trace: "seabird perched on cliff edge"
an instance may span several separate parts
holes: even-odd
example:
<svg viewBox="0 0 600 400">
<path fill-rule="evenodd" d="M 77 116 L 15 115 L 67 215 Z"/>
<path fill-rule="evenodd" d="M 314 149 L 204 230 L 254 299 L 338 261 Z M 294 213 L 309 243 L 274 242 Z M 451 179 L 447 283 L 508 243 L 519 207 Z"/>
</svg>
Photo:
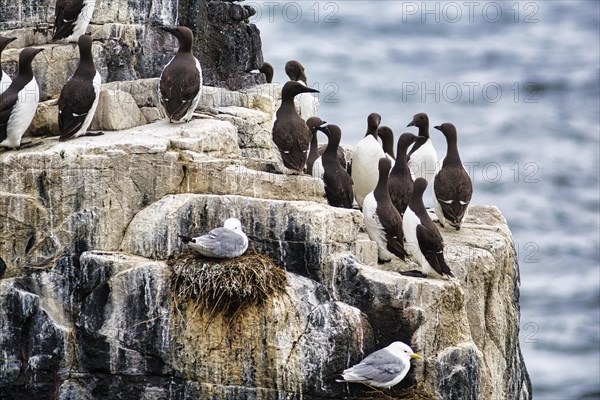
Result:
<svg viewBox="0 0 600 400">
<path fill-rule="evenodd" d="M 359 206 L 362 207 L 365 196 L 373 190 L 377 184 L 379 174 L 377 168 L 380 157 L 385 157 L 385 153 L 378 141 L 378 135 L 377 131 L 382 117 L 376 113 L 371 113 L 367 118 L 368 127 L 364 138 L 355 145 L 352 160 L 352 170 L 351 174 L 354 184 L 354 190 L 355 198 Z"/>
<path fill-rule="evenodd" d="M 408 133 L 403 133 L 398 140 L 396 159 L 393 167 L 390 173 L 388 185 L 391 199 L 396 209 L 403 215 L 410 201 L 413 188 L 413 178 L 407 162 L 407 150 L 410 145 L 420 140 L 425 140 L 425 138 Z"/>
<path fill-rule="evenodd" d="M 423 178 L 417 178 L 414 183 L 411 200 L 408 207 L 405 212 L 403 220 L 403 229 L 406 241 L 406 251 L 413 256 L 422 269 L 420 272 L 411 271 L 404 274 L 415 276 L 440 278 L 452 277 L 453 275 L 444 258 L 443 252 L 444 248 L 443 239 L 438 229 L 429 216 L 424 206 L 422 198 L 428 182 Z"/>
<path fill-rule="evenodd" d="M 393 162 L 395 161 L 394 148 L 394 135 L 392 129 L 386 126 L 380 126 L 377 132 L 378 136 L 381 140 L 382 144 L 381 144 L 385 154 L 387 158 L 388 158 Z"/>
<path fill-rule="evenodd" d="M 442 226 L 448 224 L 458 230 L 460 229 L 464 216 L 466 215 L 473 191 L 472 182 L 461 161 L 457 145 L 457 132 L 455 126 L 450 123 L 444 123 L 440 126 L 436 126 L 433 128 L 440 130 L 446 138 L 447 144 L 447 154 L 442 163 L 442 167 L 435 177 L 433 185 L 433 196 L 434 210 Z"/>
<path fill-rule="evenodd" d="M 99 72 L 95 69 L 94 62 L 92 55 L 92 38 L 88 35 L 80 35 L 78 42 L 80 54 L 80 61 L 78 67 L 75 72 L 62 89 L 58 102 L 59 115 L 58 120 L 61 141 L 74 137 L 85 135 L 97 136 L 102 134 L 102 132 L 90 134 L 86 132 L 93 119 L 98 103 L 100 95 L 101 79 Z"/>
<path fill-rule="evenodd" d="M 30 47 L 23 49 L 19 55 L 19 71 L 9 87 L 0 95 L 0 147 L 5 147 L 16 148 L 23 147 L 21 143 L 21 138 L 31 123 L 37 109 L 39 98 L 39 88 L 36 80 L 33 74 L 32 64 L 34 57 L 44 49 Z M 30 145 L 30 143 L 23 143 L 23 145 Z"/>
<path fill-rule="evenodd" d="M 193 39 L 193 33 L 189 28 L 182 26 L 174 28 L 161 28 L 165 31 L 170 33 L 177 38 L 179 45 L 178 51 L 175 55 L 165 67 L 161 73 L 159 87 L 159 95 L 161 104 L 170 122 L 189 122 L 201 98 L 202 84 L 202 69 L 198 59 L 194 56 L 192 51 Z"/>
<path fill-rule="evenodd" d="M 318 103 L 318 98 L 308 93 L 302 93 L 295 98 L 295 106 L 300 117 L 305 121 L 309 118 L 317 115 Z M 308 86 L 307 78 L 305 74 L 305 69 L 298 61 L 292 60 L 286 63 L 285 67 L 285 71 L 290 80 L 298 82 L 306 86 Z"/>
<path fill-rule="evenodd" d="M 9 75 L 2 71 L 1 66 L 1 59 L 0 62 L 0 95 L 9 87 L 12 82 L 12 80 Z M 7 37 L 0 35 L 0 59 L 3 51 L 7 45 L 16 39 L 12 37 Z"/>
<path fill-rule="evenodd" d="M 297 171 L 303 171 L 307 160 L 311 137 L 310 131 L 304 120 L 299 116 L 294 105 L 294 97 L 300 93 L 319 92 L 296 81 L 289 81 L 282 87 L 282 101 L 280 106 L 276 113 L 276 118 L 273 125 L 272 134 L 272 139 L 279 150 L 285 167 Z"/>
<path fill-rule="evenodd" d="M 351 209 L 353 205 L 354 198 L 352 184 L 352 179 L 345 169 L 340 165 L 338 155 L 338 148 L 341 138 L 341 129 L 336 125 L 331 124 L 317 128 L 328 136 L 328 144 L 321 158 L 322 162 L 323 174 L 322 178 L 324 183 L 326 196 L 329 204 L 334 207 L 339 207 Z"/>
<path fill-rule="evenodd" d="M 53 41 L 64 39 L 69 42 L 74 42 L 78 41 L 79 37 L 85 33 L 93 14 L 95 6 L 95 0 L 57 0 L 55 8 L 55 21 L 54 26 Z"/>
<path fill-rule="evenodd" d="M 390 261 L 394 256 L 404 260 L 407 255 L 404 245 L 403 223 L 401 215 L 392 203 L 389 193 L 388 184 L 389 173 L 391 168 L 391 161 L 385 156 L 380 159 L 378 164 L 379 174 L 379 178 L 374 191 L 369 193 L 364 199 L 363 208 L 364 221 L 367 232 L 370 238 L 378 244 L 378 258 L 380 262 Z"/>
<path fill-rule="evenodd" d="M 437 154 L 429 135 L 429 119 L 427 113 L 419 113 L 414 115 L 413 120 L 406 126 L 416 126 L 419 130 L 419 136 L 425 138 L 425 140 L 417 142 L 411 149 L 408 155 L 408 162 L 415 179 L 421 177 L 430 182 L 432 181 L 437 171 Z"/>
<path fill-rule="evenodd" d="M 213 229 L 207 234 L 195 238 L 179 235 L 183 242 L 191 249 L 206 257 L 217 258 L 234 258 L 243 255 L 248 247 L 248 239 L 242 229 L 240 220 L 233 218 L 229 218 L 224 222 L 224 226 Z"/>
<path fill-rule="evenodd" d="M 411 347 L 400 341 L 397 341 L 384 348 L 376 351 L 370 354 L 359 363 L 354 366 L 343 371 L 342 378 L 336 382 L 361 383 L 374 387 L 388 389 L 396 385 L 404 379 L 410 368 L 410 360 L 423 358 L 418 354 L 414 353 Z"/>
<path fill-rule="evenodd" d="M 318 116 L 313 116 L 306 120 L 306 124 L 308 127 L 311 135 L 311 139 L 309 151 L 306 163 L 306 168 L 305 172 L 311 176 L 313 172 L 313 166 L 316 160 L 321 158 L 320 157 L 318 142 L 318 127 L 323 126 L 328 122 L 321 120 Z M 319 168 L 322 170 L 322 163 Z M 319 177 L 323 178 L 322 177 L 322 171 Z"/>
</svg>

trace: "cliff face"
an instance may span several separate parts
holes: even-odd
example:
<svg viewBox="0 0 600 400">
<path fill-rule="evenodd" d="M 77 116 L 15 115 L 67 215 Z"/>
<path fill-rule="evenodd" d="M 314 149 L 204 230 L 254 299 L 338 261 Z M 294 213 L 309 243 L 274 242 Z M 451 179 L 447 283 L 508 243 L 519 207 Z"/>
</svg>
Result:
<svg viewBox="0 0 600 400">
<path fill-rule="evenodd" d="M 203 398 L 362 398 L 367 396 L 364 387 L 334 382 L 340 372 L 371 352 L 396 340 L 404 340 L 425 356 L 391 394 L 446 399 L 464 398 L 479 399 L 530 398 L 529 381 L 519 348 L 518 272 L 510 233 L 500 212 L 491 206 L 474 206 L 461 231 L 441 230 L 446 243 L 446 257 L 458 280 L 447 282 L 401 276 L 395 272 L 415 268 L 414 263 L 377 264 L 377 248 L 365 233 L 361 212 L 327 207 L 321 181 L 307 176 L 283 175 L 268 136 L 276 88 L 265 84 L 242 93 L 206 87 L 201 109 L 211 109 L 215 115 L 177 126 L 163 121 L 67 142 L 47 139 L 38 148 L 0 153 L 0 263 L 3 277 L 0 281 L 0 339 L 4 353 L 0 363 L 0 397 L 10 399 L 41 398 L 77 399 L 126 398 L 164 399 Z M 231 215 L 240 218 L 255 251 L 269 255 L 288 271 L 288 286 L 284 295 L 271 298 L 264 306 L 248 308 L 233 322 L 218 317 L 212 321 L 184 306 L 181 314 L 174 313 L 170 283 L 172 271 L 164 260 L 186 250 L 177 234 L 205 232 Z M 148 81 L 122 83 L 119 90 L 135 98 Z M 120 115 L 121 104 L 112 102 L 110 115 Z"/>
<path fill-rule="evenodd" d="M 336 383 L 339 373 L 373 351 L 399 339 L 411 344 L 425 359 L 414 362 L 407 379 L 387 394 L 400 398 L 483 399 L 530 398 L 530 384 L 519 346 L 518 270 L 510 232 L 501 213 L 493 206 L 473 206 L 461 232 L 442 230 L 446 246 L 446 257 L 457 278 L 453 281 L 409 278 L 396 272 L 416 268 L 412 262 L 377 265 L 377 247 L 366 235 L 361 212 L 326 206 L 322 181 L 308 176 L 285 175 L 269 134 L 281 87 L 263 84 L 239 92 L 205 86 L 199 110 L 203 117 L 178 126 L 161 121 L 156 94 L 157 78 L 104 84 L 93 127 L 104 130 L 106 135 L 63 142 L 47 137 L 40 146 L 26 150 L 0 152 L 0 349 L 0 399 L 299 399 L 355 399 L 379 396 L 366 387 Z M 170 284 L 174 272 L 166 260 L 188 251 L 176 235 L 205 232 L 232 215 L 240 219 L 254 251 L 268 255 L 286 270 L 288 284 L 283 294 L 268 299 L 265 305 L 246 308 L 233 319 L 199 313 L 193 304 L 179 301 Z M 174 10 L 179 10 L 179 18 L 205 32 L 229 24 L 218 13 L 228 14 L 230 29 L 245 29 L 252 38 L 254 28 L 244 24 L 244 6 L 227 2 L 99 2 L 91 30 L 95 31 L 94 53 L 105 80 L 153 76 L 169 57 L 161 51 L 166 38 L 154 24 L 173 24 Z M 71 45 L 47 45 L 49 53 L 34 65 L 36 76 L 52 77 L 43 88 L 45 96 L 30 132 L 36 136 L 56 132 L 56 96 L 77 62 L 77 50 Z M 1 7 L 19 5 L 24 24 L 12 25 L 10 13 L 0 15 L 0 29 L 13 29 L 20 38 L 16 46 L 47 43 L 49 19 L 31 3 L 0 1 Z M 231 68 L 242 69 L 260 59 L 256 40 L 242 50 L 244 61 Z M 217 66 L 206 69 L 220 82 L 231 82 Z M 223 40 L 231 45 L 242 37 L 226 30 Z M 5 51 L 3 59 L 16 59 L 17 49 Z M 237 74 L 233 81 L 247 85 L 246 76 Z"/>
<path fill-rule="evenodd" d="M 104 82 L 121 81 L 157 77 L 176 51 L 177 43 L 175 38 L 159 28 L 165 26 L 186 25 L 194 31 L 195 36 L 194 51 L 203 66 L 204 84 L 237 89 L 265 82 L 263 75 L 243 72 L 260 67 L 263 61 L 260 34 L 256 26 L 247 22 L 255 12 L 252 7 L 228 1 L 186 0 L 108 0 L 97 1 L 91 24 L 88 29 L 95 41 L 93 50 L 95 62 Z M 32 45 L 46 47 L 45 57 L 38 57 L 34 64 L 40 87 L 42 100 L 57 97 L 65 81 L 73 74 L 78 62 L 78 51 L 75 45 L 48 44 L 52 36 L 55 0 L 1 0 L 0 5 L 0 31 L 6 36 L 15 36 L 20 38 L 9 45 L 3 54 L 3 69 L 13 76 L 17 68 L 18 51 L 12 50 Z M 62 69 L 49 66 L 62 65 Z"/>
</svg>

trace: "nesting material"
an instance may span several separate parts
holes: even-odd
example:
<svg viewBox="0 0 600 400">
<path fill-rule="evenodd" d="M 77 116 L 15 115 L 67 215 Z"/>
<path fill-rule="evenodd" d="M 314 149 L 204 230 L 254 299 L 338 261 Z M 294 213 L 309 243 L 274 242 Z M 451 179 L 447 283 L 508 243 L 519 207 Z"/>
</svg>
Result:
<svg viewBox="0 0 600 400">
<path fill-rule="evenodd" d="M 191 301 L 201 313 L 208 312 L 212 318 L 219 313 L 230 316 L 236 315 L 238 311 L 245 307 L 252 306 L 260 306 L 270 297 L 284 292 L 287 283 L 286 274 L 272 259 L 263 255 L 249 252 L 244 255 L 233 259 L 208 259 L 191 253 L 169 260 L 169 263 L 173 269 L 171 284 L 171 290 L 175 304 L 184 304 Z"/>
<path fill-rule="evenodd" d="M 400 389 L 396 388 L 386 389 L 380 389 L 367 386 L 369 385 L 364 385 L 362 389 L 360 389 L 360 386 L 354 390 L 361 390 L 363 394 L 357 395 L 356 399 L 359 400 L 436 400 L 437 398 L 425 385 L 422 381 L 416 384 L 408 388 Z"/>
</svg>

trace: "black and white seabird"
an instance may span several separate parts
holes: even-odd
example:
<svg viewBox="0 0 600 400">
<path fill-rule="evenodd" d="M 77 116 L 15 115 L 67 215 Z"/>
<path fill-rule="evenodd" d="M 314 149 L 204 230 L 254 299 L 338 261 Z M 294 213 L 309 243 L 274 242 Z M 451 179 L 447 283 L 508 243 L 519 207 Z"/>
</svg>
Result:
<svg viewBox="0 0 600 400">
<path fill-rule="evenodd" d="M 394 150 L 394 135 L 392 129 L 386 126 L 380 126 L 377 131 L 382 143 L 382 147 L 386 156 L 393 162 L 395 161 Z"/>
<path fill-rule="evenodd" d="M 323 178 L 326 196 L 329 204 L 334 207 L 352 208 L 354 197 L 352 185 L 352 179 L 345 169 L 340 165 L 338 155 L 338 148 L 341 138 L 341 129 L 336 125 L 330 124 L 323 127 L 317 128 L 321 131 L 328 137 L 328 144 L 322 156 L 322 164 L 324 171 Z"/>
<path fill-rule="evenodd" d="M 313 166 L 315 162 L 320 156 L 318 144 L 318 139 L 317 135 L 319 127 L 327 123 L 318 117 L 314 116 L 306 120 L 306 124 L 308 127 L 311 135 L 311 139 L 309 152 L 306 163 L 306 167 L 305 172 L 311 176 L 313 171 Z M 322 169 L 322 163 L 321 166 Z"/>
<path fill-rule="evenodd" d="M 296 81 L 288 81 L 282 89 L 282 101 L 280 106 L 276 113 L 276 118 L 273 125 L 272 136 L 274 142 L 277 146 L 281 154 L 283 162 L 286 168 L 298 171 L 303 171 L 306 163 L 309 148 L 311 140 L 311 134 L 308 127 L 305 122 L 298 114 L 294 105 L 294 97 L 301 93 L 319 92 Z"/>
<path fill-rule="evenodd" d="M 354 184 L 354 190 L 355 198 L 359 206 L 362 207 L 364 198 L 368 193 L 372 192 L 377 184 L 379 174 L 377 170 L 377 166 L 380 158 L 386 156 L 378 140 L 377 130 L 381 121 L 381 116 L 376 113 L 371 113 L 367 119 L 368 127 L 364 138 L 355 145 L 352 160 L 352 170 L 351 174 Z"/>
<path fill-rule="evenodd" d="M 346 159 L 346 153 L 342 147 L 338 145 L 338 160 L 343 169 L 344 168 L 349 175 L 351 173 L 348 169 L 348 162 Z M 323 179 L 323 164 L 320 157 L 322 157 L 324 152 L 327 147 L 327 144 L 323 144 L 319 146 L 318 154 L 319 152 L 319 157 L 316 162 L 317 168 L 321 168 L 321 170 L 316 172 L 320 173 L 319 177 Z M 313 176 L 317 176 L 314 173 Z M 315 169 L 313 167 L 313 172 Z"/>
<path fill-rule="evenodd" d="M 3 71 L 1 67 L 1 60 L 0 63 L 0 94 L 4 92 L 8 88 L 12 82 L 10 76 Z M 0 35 L 0 60 L 2 52 L 6 47 L 6 46 L 17 38 L 7 37 Z"/>
<path fill-rule="evenodd" d="M 397 341 L 384 348 L 371 353 L 358 364 L 343 371 L 342 375 L 343 379 L 337 380 L 337 382 L 362 383 L 374 387 L 388 389 L 396 385 L 402 381 L 409 371 L 411 359 L 421 359 L 422 357 L 414 352 L 409 346 L 402 342 Z"/>
<path fill-rule="evenodd" d="M 403 220 L 403 226 L 406 242 L 406 246 L 407 252 L 413 256 L 422 269 L 422 276 L 438 278 L 443 277 L 454 276 L 445 261 L 443 253 L 444 247 L 443 239 L 438 229 L 429 216 L 424 206 L 422 197 L 427 185 L 427 181 L 423 178 L 417 178 L 414 183 L 412 196 L 408 207 L 405 212 Z"/>
<path fill-rule="evenodd" d="M 317 117 L 310 117 L 306 122 L 307 125 L 311 133 L 311 143 L 306 166 L 306 173 L 311 175 L 314 177 L 323 178 L 324 168 L 323 170 L 322 156 L 328 145 L 326 144 L 319 146 L 317 134 L 319 127 L 324 125 L 326 122 Z M 338 146 L 337 155 L 340 165 L 347 171 L 347 163 L 344 149 Z"/>
<path fill-rule="evenodd" d="M 195 238 L 179 235 L 183 242 L 191 249 L 206 257 L 217 258 L 234 258 L 243 255 L 247 249 L 249 241 L 242 229 L 240 220 L 233 218 L 229 218 L 224 222 L 224 226 L 213 229 L 207 234 Z"/>
<path fill-rule="evenodd" d="M 92 53 L 92 38 L 88 35 L 80 35 L 78 42 L 80 54 L 80 61 L 78 67 L 73 75 L 66 83 L 61 92 L 58 102 L 59 113 L 58 118 L 58 122 L 60 133 L 60 140 L 63 141 L 73 137 L 78 137 L 87 134 L 87 130 L 91 123 L 97 107 L 100 93 L 101 77 L 99 73 L 95 68 Z M 99 132 L 92 135 L 99 135 Z"/>
<path fill-rule="evenodd" d="M 318 103 L 318 98 L 308 93 L 303 93 L 295 98 L 295 103 L 299 116 L 305 121 L 309 118 L 317 115 Z M 307 78 L 306 76 L 304 67 L 298 61 L 293 60 L 286 62 L 285 71 L 291 81 L 295 81 L 301 83 L 306 86 L 308 86 Z"/>
<path fill-rule="evenodd" d="M 263 62 L 263 63 L 259 69 L 259 72 L 264 74 L 266 79 L 267 84 L 268 83 L 272 83 L 273 78 L 274 74 L 274 70 L 273 66 L 269 63 L 267 62 Z"/>
<path fill-rule="evenodd" d="M 202 84 L 202 69 L 198 59 L 192 54 L 193 36 L 192 32 L 189 28 L 182 26 L 174 28 L 161 28 L 177 38 L 179 43 L 179 48 L 177 53 L 164 68 L 160 77 L 159 90 L 160 102 L 170 122 L 189 122 L 201 98 Z"/>
<path fill-rule="evenodd" d="M 430 182 L 432 181 L 437 171 L 437 154 L 429 135 L 429 120 L 426 113 L 419 113 L 413 116 L 413 120 L 406 126 L 416 126 L 419 130 L 419 136 L 426 138 L 426 140 L 417 142 L 412 148 L 408 155 L 408 163 L 415 178 L 421 177 Z"/>
<path fill-rule="evenodd" d="M 19 71 L 9 87 L 0 96 L 0 147 L 18 148 L 21 147 L 21 138 L 31 123 L 37 109 L 39 98 L 39 89 L 35 78 L 33 74 L 32 65 L 33 60 L 37 54 L 44 50 L 42 49 L 29 47 L 22 50 L 19 56 Z"/>
<path fill-rule="evenodd" d="M 424 138 L 408 133 L 403 133 L 398 140 L 396 158 L 394 165 L 390 173 L 388 185 L 391 199 L 395 207 L 399 212 L 403 216 L 411 198 L 413 187 L 413 178 L 407 162 L 407 151 L 409 146 L 419 140 L 425 140 Z"/>
<path fill-rule="evenodd" d="M 69 42 L 73 42 L 78 41 L 79 36 L 84 35 L 91 20 L 95 6 L 95 0 L 56 0 L 55 17 L 53 41 L 64 39 Z"/>
<path fill-rule="evenodd" d="M 436 126 L 433 128 L 440 130 L 446 138 L 447 144 L 447 152 L 440 170 L 435 177 L 433 187 L 433 196 L 434 210 L 442 226 L 448 224 L 458 230 L 460 229 L 464 216 L 466 215 L 473 191 L 472 182 L 460 159 L 457 144 L 457 132 L 455 126 L 450 123 L 444 123 L 440 126 Z"/>
<path fill-rule="evenodd" d="M 407 255 L 404 245 L 403 222 L 400 214 L 393 205 L 389 194 L 388 183 L 388 178 L 391 167 L 391 161 L 385 156 L 378 161 L 379 177 L 375 190 L 366 196 L 363 205 L 363 212 L 366 230 L 370 238 L 378 244 L 378 258 L 380 262 L 390 261 L 395 256 L 403 260 Z"/>
</svg>

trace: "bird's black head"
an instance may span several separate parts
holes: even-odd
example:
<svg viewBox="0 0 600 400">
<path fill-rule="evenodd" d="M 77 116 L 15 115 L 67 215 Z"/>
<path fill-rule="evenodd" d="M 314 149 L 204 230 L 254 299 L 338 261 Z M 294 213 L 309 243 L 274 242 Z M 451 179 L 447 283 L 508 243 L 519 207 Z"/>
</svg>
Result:
<svg viewBox="0 0 600 400">
<path fill-rule="evenodd" d="M 439 126 L 435 126 L 434 129 L 436 129 L 442 132 L 447 139 L 456 139 L 457 133 L 456 127 L 451 123 L 444 123 Z"/>
<path fill-rule="evenodd" d="M 16 40 L 16 37 L 7 37 L 0 35 L 0 52 L 2 52 L 6 47 L 9 44 L 13 41 Z"/>
<path fill-rule="evenodd" d="M 378 164 L 378 168 L 380 175 L 385 175 L 385 176 L 389 175 L 389 173 L 392 167 L 392 162 L 389 158 L 385 157 L 381 157 L 383 158 L 380 158 Z"/>
<path fill-rule="evenodd" d="M 319 117 L 314 116 L 312 117 L 311 117 L 306 120 L 306 124 L 309 128 L 311 133 L 315 134 L 317 130 L 321 130 L 319 128 L 326 124 L 326 121 L 321 120 Z"/>
<path fill-rule="evenodd" d="M 170 33 L 178 39 L 179 45 L 179 52 L 188 52 L 192 50 L 193 40 L 193 32 L 188 28 L 184 26 L 173 27 L 175 28 L 164 27 L 160 29 Z"/>
<path fill-rule="evenodd" d="M 304 68 L 301 63 L 295 60 L 291 60 L 286 63 L 285 67 L 285 71 L 290 80 L 295 81 L 303 81 L 307 86 L 307 79 Z"/>
<path fill-rule="evenodd" d="M 377 113 L 372 113 L 368 115 L 367 120 L 368 127 L 371 131 L 371 129 L 377 130 L 381 122 L 381 116 Z"/>
<path fill-rule="evenodd" d="M 21 51 L 19 55 L 19 69 L 20 71 L 22 67 L 28 66 L 27 65 L 31 66 L 31 64 L 36 55 L 45 50 L 42 48 L 38 48 L 28 47 Z"/>
<path fill-rule="evenodd" d="M 272 83 L 273 78 L 274 74 L 274 69 L 273 67 L 270 63 L 264 62 L 263 63 L 259 69 L 259 72 L 265 74 L 266 79 L 267 83 Z"/>
<path fill-rule="evenodd" d="M 287 99 L 292 98 L 301 93 L 319 93 L 319 91 L 306 86 L 298 82 L 294 81 L 289 81 L 282 87 L 282 99 Z"/>
<path fill-rule="evenodd" d="M 419 113 L 414 115 L 413 120 L 407 125 L 408 127 L 413 126 L 420 127 L 418 128 L 424 127 L 428 127 L 429 123 L 428 115 L 425 113 Z"/>
</svg>

